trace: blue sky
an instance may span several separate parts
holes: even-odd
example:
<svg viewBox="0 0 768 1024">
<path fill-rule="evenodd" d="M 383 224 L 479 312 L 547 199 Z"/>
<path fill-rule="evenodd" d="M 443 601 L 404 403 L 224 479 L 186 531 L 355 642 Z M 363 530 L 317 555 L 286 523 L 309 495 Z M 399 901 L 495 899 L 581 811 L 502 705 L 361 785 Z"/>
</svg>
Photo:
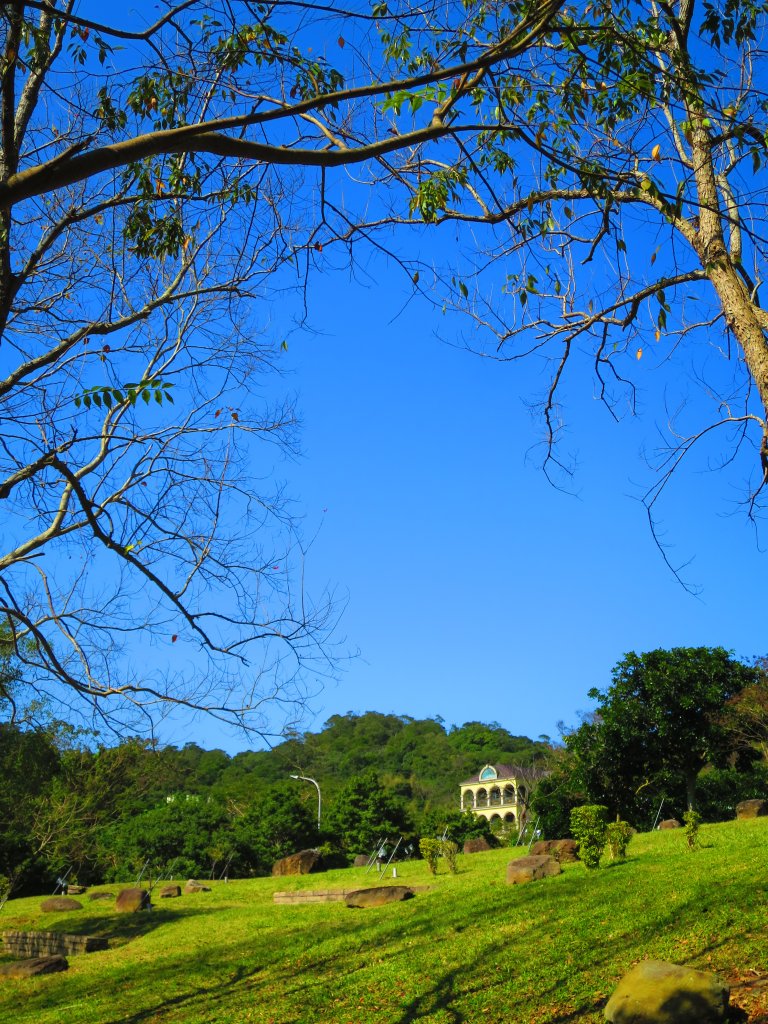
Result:
<svg viewBox="0 0 768 1024">
<path fill-rule="evenodd" d="M 409 276 L 418 265 L 425 288 L 432 260 L 451 261 L 457 230 L 412 228 L 386 243 L 411 264 L 408 274 L 361 247 L 351 276 L 329 245 L 308 285 L 309 323 L 289 329 L 301 313 L 301 295 L 287 286 L 254 310 L 254 330 L 266 329 L 268 342 L 287 338 L 288 350 L 279 356 L 285 375 L 263 378 L 269 393 L 295 392 L 302 421 L 301 458 L 271 464 L 274 448 L 255 454 L 256 472 L 285 483 L 310 544 L 305 583 L 310 595 L 333 587 L 345 609 L 338 628 L 339 672 L 310 703 L 303 727 L 317 730 L 331 714 L 375 710 L 421 717 L 440 716 L 450 725 L 475 719 L 499 722 L 516 734 L 557 736 L 557 723 L 576 724 L 590 688 L 608 686 L 611 668 L 626 652 L 676 646 L 721 645 L 746 658 L 766 652 L 759 619 L 766 556 L 739 505 L 746 492 L 744 477 L 756 468 L 756 455 L 747 451 L 728 474 L 709 471 L 719 458 L 721 437 L 714 436 L 674 478 L 658 511 L 668 555 L 697 594 L 688 593 L 674 577 L 655 545 L 640 498 L 654 478 L 640 452 L 655 447 L 669 410 L 684 401 L 688 423 L 708 423 L 707 398 L 697 379 L 704 371 L 724 395 L 730 366 L 720 358 L 718 329 L 695 349 L 642 338 L 642 360 L 629 353 L 627 368 L 639 382 L 639 416 L 614 421 L 595 396 L 589 352 L 575 358 L 561 390 L 567 427 L 560 452 L 577 467 L 569 493 L 551 487 L 541 470 L 543 428 L 527 408 L 546 388 L 545 366 L 536 355 L 523 363 L 499 363 L 464 350 L 462 340 L 476 341 L 469 321 L 442 316 L 439 306 L 415 297 Z M 183 724 L 167 722 L 160 738 L 178 744 L 190 739 L 236 752 L 248 741 L 201 719 Z M 391 196 L 361 184 L 362 170 L 328 177 L 329 194 L 380 216 Z M 678 260 L 663 227 L 647 232 L 628 215 L 633 259 Z M 316 181 L 294 191 L 302 245 L 316 213 Z M 596 260 L 578 276 L 599 290 L 607 269 Z M 334 29 L 323 42 L 335 61 L 343 55 Z M 471 263 L 471 234 L 460 239 Z"/>
<path fill-rule="evenodd" d="M 303 423 L 301 459 L 275 467 L 303 513 L 306 538 L 318 531 L 307 558 L 308 591 L 330 584 L 347 603 L 339 629 L 346 650 L 359 653 L 341 665 L 341 676 L 312 701 L 304 726 L 315 731 L 331 714 L 375 710 L 424 717 L 440 716 L 449 724 L 470 720 L 497 721 L 516 734 L 557 736 L 557 723 L 576 724 L 590 686 L 608 686 L 611 669 L 626 651 L 678 646 L 721 645 L 746 658 L 764 651 L 759 615 L 765 555 L 737 502 L 743 497 L 739 479 L 706 470 L 704 457 L 679 471 L 662 505 L 663 533 L 670 558 L 699 593 L 694 597 L 677 582 L 656 549 L 639 496 L 653 479 L 640 450 L 656 443 L 656 424 L 664 421 L 663 397 L 673 383 L 697 402 L 684 362 L 645 361 L 641 378 L 640 416 L 615 423 L 596 399 L 586 367 L 567 384 L 567 430 L 563 448 L 578 464 L 571 495 L 551 487 L 540 469 L 541 428 L 526 407 L 543 383 L 536 364 L 499 364 L 451 345 L 461 327 L 422 302 L 403 306 L 402 280 L 380 267 L 380 282 L 362 288 L 338 274 L 316 277 L 310 296 L 312 330 L 291 333 L 282 386 L 295 391 Z M 220 735 L 200 722 L 200 742 L 234 751 L 244 747 L 243 737 Z"/>
</svg>

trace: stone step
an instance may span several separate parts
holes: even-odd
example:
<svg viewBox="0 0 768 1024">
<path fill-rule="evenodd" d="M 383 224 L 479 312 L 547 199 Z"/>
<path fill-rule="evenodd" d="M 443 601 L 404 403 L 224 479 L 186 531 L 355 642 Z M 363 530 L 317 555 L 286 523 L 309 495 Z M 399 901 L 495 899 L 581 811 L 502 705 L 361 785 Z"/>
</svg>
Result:
<svg viewBox="0 0 768 1024">
<path fill-rule="evenodd" d="M 108 940 L 102 937 L 83 935 L 76 935 L 43 931 L 33 931 L 27 932 L 8 930 L 1 933 L 4 948 L 13 956 L 28 958 L 58 955 L 66 956 L 108 949 Z"/>
</svg>

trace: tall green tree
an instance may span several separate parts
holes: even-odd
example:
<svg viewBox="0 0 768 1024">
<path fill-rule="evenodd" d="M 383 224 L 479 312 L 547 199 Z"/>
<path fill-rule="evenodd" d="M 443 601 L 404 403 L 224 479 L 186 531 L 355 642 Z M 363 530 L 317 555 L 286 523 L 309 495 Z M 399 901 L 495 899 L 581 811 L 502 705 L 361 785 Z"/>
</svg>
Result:
<svg viewBox="0 0 768 1024">
<path fill-rule="evenodd" d="M 404 801 L 387 790 L 377 772 L 370 770 L 349 780 L 337 793 L 323 823 L 325 828 L 339 844 L 343 852 L 349 856 L 372 852 L 378 842 L 389 838 L 391 847 L 400 836 L 408 836 L 414 827 L 408 817 Z"/>
<path fill-rule="evenodd" d="M 243 815 L 237 818 L 233 824 L 237 852 L 241 863 L 245 864 L 250 872 L 269 875 L 274 861 L 301 850 L 316 847 L 320 841 L 317 824 L 315 799 L 305 800 L 293 784 L 281 783 L 257 794 Z"/>
<path fill-rule="evenodd" d="M 588 695 L 599 703 L 593 717 L 566 738 L 566 745 L 576 763 L 576 771 L 592 800 L 598 799 L 630 821 L 642 814 L 647 790 L 654 801 L 662 792 L 674 798 L 682 794 L 689 808 L 694 806 L 697 775 L 706 764 L 724 766 L 735 749 L 732 737 L 721 721 L 725 703 L 755 680 L 755 670 L 737 661 L 723 648 L 676 648 L 640 654 L 630 653 L 614 667 L 612 684 L 604 692 L 593 688 Z"/>
</svg>

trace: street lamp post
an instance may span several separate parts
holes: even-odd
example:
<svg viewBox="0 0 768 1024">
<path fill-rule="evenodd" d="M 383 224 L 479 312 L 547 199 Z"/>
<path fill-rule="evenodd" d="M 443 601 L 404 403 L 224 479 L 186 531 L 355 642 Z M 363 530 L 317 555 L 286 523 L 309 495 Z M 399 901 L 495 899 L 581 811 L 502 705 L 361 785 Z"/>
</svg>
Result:
<svg viewBox="0 0 768 1024">
<path fill-rule="evenodd" d="M 318 830 L 320 829 L 321 821 L 321 795 L 320 786 L 314 778 L 296 774 L 291 774 L 290 777 L 295 780 L 300 780 L 309 782 L 313 784 L 317 790 L 318 798 L 318 807 L 317 820 Z"/>
</svg>

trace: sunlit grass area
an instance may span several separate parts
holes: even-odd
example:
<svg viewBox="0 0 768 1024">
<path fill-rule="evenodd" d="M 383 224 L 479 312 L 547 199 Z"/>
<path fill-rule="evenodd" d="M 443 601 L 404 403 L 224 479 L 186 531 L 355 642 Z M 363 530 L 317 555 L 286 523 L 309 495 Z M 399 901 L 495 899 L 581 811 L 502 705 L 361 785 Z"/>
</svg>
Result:
<svg viewBox="0 0 768 1024">
<path fill-rule="evenodd" d="M 702 827 L 702 849 L 690 853 L 681 830 L 635 836 L 627 860 L 589 873 L 581 864 L 565 865 L 563 875 L 522 886 L 505 885 L 505 863 L 523 851 L 498 850 L 459 858 L 459 874 L 450 876 L 443 867 L 433 879 L 422 861 L 398 864 L 398 882 L 431 887 L 407 902 L 366 910 L 348 910 L 344 904 L 274 905 L 275 890 L 361 887 L 376 882 L 375 872 L 351 868 L 311 876 L 213 883 L 213 891 L 161 902 L 151 913 L 117 915 L 109 903 L 83 901 L 83 910 L 60 915 L 42 915 L 39 897 L 9 901 L 0 915 L 0 929 L 40 929 L 106 935 L 112 941 L 110 950 L 71 957 L 68 972 L 22 981 L 4 981 L 0 987 L 0 1020 L 22 1024 L 134 1024 L 148 1022 L 293 1024 L 312 1021 L 407 1024 L 422 1020 L 436 1024 L 596 1022 L 618 978 L 641 957 L 659 958 L 723 973 L 734 985 L 733 998 L 755 1022 L 768 1019 L 763 983 L 768 974 L 768 818 Z"/>
</svg>

